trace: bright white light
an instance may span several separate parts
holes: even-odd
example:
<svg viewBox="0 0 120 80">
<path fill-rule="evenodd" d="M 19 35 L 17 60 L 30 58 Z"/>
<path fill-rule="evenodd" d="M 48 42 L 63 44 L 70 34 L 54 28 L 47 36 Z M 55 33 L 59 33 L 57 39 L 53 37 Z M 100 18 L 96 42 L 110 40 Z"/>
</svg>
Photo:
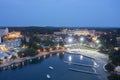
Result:
<svg viewBox="0 0 120 80">
<path fill-rule="evenodd" d="M 94 67 L 97 67 L 99 65 L 94 61 L 93 60 Z"/>
<path fill-rule="evenodd" d="M 101 42 L 99 41 L 98 39 L 96 42 L 97 44 Z"/>
<path fill-rule="evenodd" d="M 80 60 L 83 60 L 83 55 L 80 55 Z"/>
<path fill-rule="evenodd" d="M 67 40 L 71 43 L 72 42 L 72 38 L 70 38 Z"/>
<path fill-rule="evenodd" d="M 80 41 L 84 41 L 84 37 L 82 37 L 81 36 Z"/>
<path fill-rule="evenodd" d="M 72 57 L 70 55 L 68 58 L 70 62 L 72 61 Z"/>
</svg>

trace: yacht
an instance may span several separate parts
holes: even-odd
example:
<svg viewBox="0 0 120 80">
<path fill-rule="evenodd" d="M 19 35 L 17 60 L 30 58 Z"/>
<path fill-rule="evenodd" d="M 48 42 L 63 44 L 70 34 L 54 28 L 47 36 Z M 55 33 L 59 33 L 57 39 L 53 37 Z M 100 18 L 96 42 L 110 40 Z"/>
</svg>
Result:
<svg viewBox="0 0 120 80">
<path fill-rule="evenodd" d="M 55 69 L 51 66 L 49 66 L 49 69 Z"/>
</svg>

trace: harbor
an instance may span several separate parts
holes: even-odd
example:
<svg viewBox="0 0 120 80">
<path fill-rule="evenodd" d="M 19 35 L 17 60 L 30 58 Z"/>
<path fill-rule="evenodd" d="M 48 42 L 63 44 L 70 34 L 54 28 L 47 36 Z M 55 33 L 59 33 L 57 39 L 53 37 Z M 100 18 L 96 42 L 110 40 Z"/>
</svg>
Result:
<svg viewBox="0 0 120 80">
<path fill-rule="evenodd" d="M 26 61 L 32 61 L 34 59 L 40 59 L 41 57 L 45 57 L 44 58 L 49 55 L 49 56 L 55 54 L 56 53 L 63 52 L 65 51 L 60 50 L 56 50 L 54 51 L 48 52 L 44 52 L 32 57 L 25 57 L 21 58 L 11 61 L 1 64 L 0 65 L 0 70 L 9 68 L 9 66 L 18 66 L 18 64 L 21 64 Z"/>
</svg>

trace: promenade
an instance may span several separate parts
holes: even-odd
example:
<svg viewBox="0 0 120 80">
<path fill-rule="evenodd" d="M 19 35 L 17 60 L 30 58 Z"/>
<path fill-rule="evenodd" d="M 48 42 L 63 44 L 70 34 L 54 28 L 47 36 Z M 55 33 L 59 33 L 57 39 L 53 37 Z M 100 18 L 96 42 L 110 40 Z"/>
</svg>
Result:
<svg viewBox="0 0 120 80">
<path fill-rule="evenodd" d="M 18 59 L 6 62 L 5 62 L 2 64 L 0 64 L 0 68 L 9 66 L 10 65 L 22 62 L 28 60 L 34 59 L 39 57 L 47 55 L 51 53 L 63 51 L 61 50 L 53 50 L 55 51 L 47 52 L 43 52 L 39 54 L 32 57 L 28 57 L 18 58 Z"/>
</svg>

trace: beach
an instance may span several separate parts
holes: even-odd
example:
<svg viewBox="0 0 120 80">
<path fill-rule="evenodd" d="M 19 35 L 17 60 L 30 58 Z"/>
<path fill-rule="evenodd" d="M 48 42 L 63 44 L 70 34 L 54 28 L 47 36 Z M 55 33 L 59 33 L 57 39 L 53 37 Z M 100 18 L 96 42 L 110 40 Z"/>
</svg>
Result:
<svg viewBox="0 0 120 80">
<path fill-rule="evenodd" d="M 88 57 L 92 59 L 97 63 L 98 67 L 96 68 L 96 72 L 100 74 L 98 77 L 102 80 L 108 80 L 107 77 L 109 74 L 109 73 L 104 70 L 104 66 L 108 61 L 109 60 L 108 55 L 101 53 L 97 51 L 93 51 L 84 49 L 70 49 L 66 51 L 73 54 L 78 54 Z"/>
</svg>

